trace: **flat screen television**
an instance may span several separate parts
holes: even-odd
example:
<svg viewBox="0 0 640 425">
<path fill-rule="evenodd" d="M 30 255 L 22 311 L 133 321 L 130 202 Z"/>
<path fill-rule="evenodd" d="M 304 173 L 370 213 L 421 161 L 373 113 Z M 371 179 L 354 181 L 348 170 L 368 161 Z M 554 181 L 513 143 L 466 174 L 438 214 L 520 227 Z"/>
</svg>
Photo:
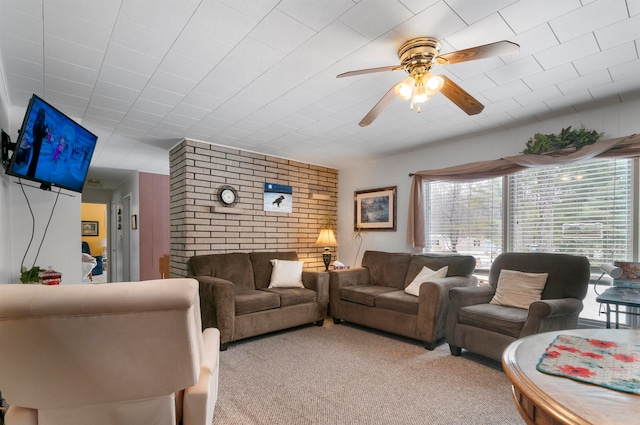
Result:
<svg viewBox="0 0 640 425">
<path fill-rule="evenodd" d="M 31 98 L 16 142 L 16 146 L 6 171 L 9 175 L 41 183 L 41 188 L 48 189 L 53 185 L 76 192 L 82 192 L 88 170 L 97 142 L 96 136 L 42 99 L 34 94 Z"/>
</svg>

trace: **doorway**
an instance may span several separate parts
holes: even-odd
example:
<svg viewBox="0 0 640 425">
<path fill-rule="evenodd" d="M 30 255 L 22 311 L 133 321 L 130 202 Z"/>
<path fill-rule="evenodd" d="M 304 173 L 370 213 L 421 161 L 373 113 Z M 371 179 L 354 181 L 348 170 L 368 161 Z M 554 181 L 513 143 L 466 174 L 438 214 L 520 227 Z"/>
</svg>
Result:
<svg viewBox="0 0 640 425">
<path fill-rule="evenodd" d="M 109 276 L 108 258 L 109 236 L 108 204 L 104 203 L 81 203 L 81 210 L 82 232 L 81 231 L 82 252 L 88 254 L 95 259 L 96 265 L 91 270 L 91 266 L 85 267 L 84 257 L 83 259 L 83 273 L 82 278 L 83 282 L 103 283 L 110 281 Z"/>
<path fill-rule="evenodd" d="M 123 197 L 123 209 L 122 214 L 124 218 L 122 220 L 122 268 L 122 281 L 127 282 L 131 281 L 131 233 L 129 224 L 127 218 L 131 216 L 131 195 L 127 195 Z"/>
</svg>

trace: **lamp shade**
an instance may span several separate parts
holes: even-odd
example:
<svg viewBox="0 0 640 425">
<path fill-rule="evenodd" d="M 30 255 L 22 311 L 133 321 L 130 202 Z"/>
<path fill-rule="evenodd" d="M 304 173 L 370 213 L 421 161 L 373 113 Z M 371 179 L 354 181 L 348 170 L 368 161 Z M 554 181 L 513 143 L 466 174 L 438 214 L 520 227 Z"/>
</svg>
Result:
<svg viewBox="0 0 640 425">
<path fill-rule="evenodd" d="M 409 76 L 394 86 L 394 91 L 398 97 L 404 100 L 407 100 L 411 98 L 415 85 L 415 81 L 413 77 Z"/>
<path fill-rule="evenodd" d="M 338 245 L 338 244 L 332 229 L 321 229 L 318 237 L 315 243 L 316 246 L 333 247 Z"/>
<path fill-rule="evenodd" d="M 610 276 L 615 279 L 619 278 L 623 273 L 623 269 L 619 267 L 609 264 L 602 264 L 600 267 L 601 270 L 606 273 Z"/>
</svg>

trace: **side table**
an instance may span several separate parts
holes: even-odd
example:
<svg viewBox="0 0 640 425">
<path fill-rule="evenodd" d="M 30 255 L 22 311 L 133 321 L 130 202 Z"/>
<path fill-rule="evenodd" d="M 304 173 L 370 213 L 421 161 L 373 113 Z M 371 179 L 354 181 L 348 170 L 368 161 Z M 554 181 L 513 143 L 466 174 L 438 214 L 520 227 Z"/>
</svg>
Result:
<svg viewBox="0 0 640 425">
<path fill-rule="evenodd" d="M 614 286 L 607 289 L 595 299 L 597 302 L 606 304 L 606 327 L 611 329 L 611 312 L 615 313 L 615 328 L 619 330 L 619 322 L 620 306 L 623 306 L 636 308 L 640 307 L 640 289 L 630 288 L 626 288 Z M 622 313 L 634 316 L 640 316 L 638 312 L 623 311 Z"/>
</svg>

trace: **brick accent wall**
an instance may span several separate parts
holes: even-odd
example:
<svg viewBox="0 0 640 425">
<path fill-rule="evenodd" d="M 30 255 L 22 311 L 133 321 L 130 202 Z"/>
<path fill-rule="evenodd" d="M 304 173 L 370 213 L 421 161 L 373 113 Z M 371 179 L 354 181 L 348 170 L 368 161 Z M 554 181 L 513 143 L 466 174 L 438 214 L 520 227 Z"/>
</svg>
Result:
<svg viewBox="0 0 640 425">
<path fill-rule="evenodd" d="M 311 270 L 323 270 L 322 247 L 313 245 L 328 215 L 337 223 L 338 170 L 200 142 L 185 140 L 170 151 L 170 237 L 171 277 L 187 276 L 187 261 L 191 256 L 214 253 L 261 251 L 296 251 L 300 259 L 305 261 L 305 268 Z M 292 213 L 263 212 L 264 182 L 290 186 L 293 190 L 293 200 Z M 237 190 L 240 202 L 232 208 L 222 207 L 217 199 L 218 188 L 223 185 L 229 185 Z"/>
</svg>

